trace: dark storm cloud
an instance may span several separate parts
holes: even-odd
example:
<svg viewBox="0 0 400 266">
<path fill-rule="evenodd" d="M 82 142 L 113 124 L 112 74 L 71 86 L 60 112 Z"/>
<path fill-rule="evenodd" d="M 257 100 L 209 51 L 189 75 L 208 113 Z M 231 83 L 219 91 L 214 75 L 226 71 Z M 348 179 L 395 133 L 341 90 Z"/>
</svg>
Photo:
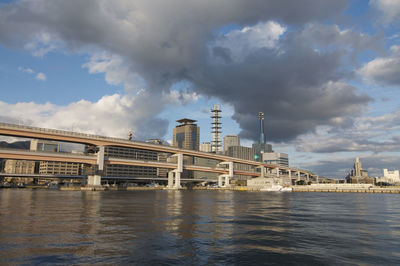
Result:
<svg viewBox="0 0 400 266">
<path fill-rule="evenodd" d="M 198 90 L 205 94 L 210 94 L 218 97 L 232 104 L 235 108 L 234 118 L 240 125 L 242 129 L 241 136 L 250 139 L 257 139 L 257 115 L 259 111 L 265 112 L 266 135 L 269 140 L 278 141 L 291 139 L 301 134 L 312 131 L 319 125 L 332 125 L 337 126 L 333 118 L 345 117 L 359 113 L 366 104 L 373 99 L 365 95 L 359 95 L 357 88 L 338 81 L 348 74 L 342 72 L 343 61 L 359 51 L 365 46 L 373 47 L 377 45 L 374 39 L 350 32 L 342 33 L 336 28 L 312 25 L 300 32 L 288 32 L 279 45 L 279 49 L 259 49 L 245 57 L 243 61 L 230 64 L 223 64 L 219 63 L 208 65 L 199 75 L 193 76 L 192 81 L 199 86 Z M 328 40 L 324 40 L 323 36 L 327 36 Z M 329 44 L 328 49 L 324 44 Z"/>
<path fill-rule="evenodd" d="M 157 93 L 161 90 L 168 90 L 173 83 L 184 80 L 192 82 L 194 90 L 204 95 L 218 97 L 235 107 L 234 119 L 240 124 L 242 137 L 256 139 L 256 116 L 260 110 L 266 113 L 266 130 L 269 140 L 279 141 L 292 139 L 301 134 L 312 131 L 319 125 L 333 125 L 332 119 L 351 116 L 360 111 L 371 99 L 357 92 L 356 88 L 341 82 L 351 71 L 344 66 L 348 59 L 357 55 L 358 51 L 376 46 L 374 39 L 351 31 L 341 31 L 337 26 L 323 26 L 316 21 L 334 21 L 347 8 L 347 1 L 315 0 L 297 1 L 263 0 L 249 1 L 231 0 L 217 1 L 213 0 L 197 1 L 108 1 L 90 0 L 84 1 L 39 0 L 35 1 L 19 1 L 13 4 L 3 6 L 0 10 L 0 43 L 23 47 L 28 41 L 33 49 L 42 46 L 51 50 L 53 42 L 61 42 L 72 52 L 87 50 L 92 47 L 124 57 L 131 71 L 137 73 L 145 80 L 149 93 Z M 275 40 L 278 47 L 253 47 L 235 61 L 232 47 L 215 46 L 215 40 L 223 38 L 217 30 L 224 26 L 250 27 L 273 19 L 289 29 L 280 40 Z M 240 46 L 240 42 L 231 44 Z"/>
</svg>

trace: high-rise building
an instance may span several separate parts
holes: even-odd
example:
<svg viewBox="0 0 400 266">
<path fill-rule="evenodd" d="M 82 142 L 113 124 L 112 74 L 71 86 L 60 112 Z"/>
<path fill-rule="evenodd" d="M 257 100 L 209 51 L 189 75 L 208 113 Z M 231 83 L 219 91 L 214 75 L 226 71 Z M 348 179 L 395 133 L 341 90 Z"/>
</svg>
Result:
<svg viewBox="0 0 400 266">
<path fill-rule="evenodd" d="M 195 124 L 196 120 L 193 120 L 185 118 L 176 121 L 181 124 L 176 126 L 173 130 L 173 141 L 172 146 L 175 147 L 192 150 L 199 150 L 200 138 L 200 128 Z"/>
<path fill-rule="evenodd" d="M 353 168 L 349 174 L 346 178 L 346 182 L 348 183 L 367 184 L 373 184 L 375 179 L 368 177 L 368 172 L 362 168 L 362 165 L 359 159 L 359 157 L 356 157 L 356 160 L 354 164 Z"/>
<path fill-rule="evenodd" d="M 209 142 L 203 142 L 200 146 L 200 151 L 205 152 L 210 152 L 212 151 L 211 147 L 211 143 Z"/>
<path fill-rule="evenodd" d="M 229 147 L 236 146 L 240 146 L 240 138 L 236 135 L 228 135 L 224 137 L 223 142 L 223 150 L 225 154 L 226 154 L 229 148 Z"/>
<path fill-rule="evenodd" d="M 220 105 L 219 104 L 215 104 L 211 110 L 212 125 L 212 129 L 211 134 L 212 132 L 212 137 L 211 146 L 212 152 L 218 153 L 221 149 L 221 123 L 220 121 L 221 117 L 220 113 L 221 113 Z"/>
</svg>

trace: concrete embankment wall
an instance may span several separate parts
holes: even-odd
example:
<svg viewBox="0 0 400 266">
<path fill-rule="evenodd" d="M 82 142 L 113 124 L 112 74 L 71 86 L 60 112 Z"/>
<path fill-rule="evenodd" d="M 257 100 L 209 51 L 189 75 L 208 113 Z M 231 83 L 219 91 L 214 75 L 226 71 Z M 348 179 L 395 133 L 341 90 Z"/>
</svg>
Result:
<svg viewBox="0 0 400 266">
<path fill-rule="evenodd" d="M 374 186 L 370 184 L 314 184 L 306 186 L 294 186 L 293 189 L 294 192 L 331 192 L 352 193 L 400 193 L 400 187 L 385 187 L 385 188 Z"/>
</svg>

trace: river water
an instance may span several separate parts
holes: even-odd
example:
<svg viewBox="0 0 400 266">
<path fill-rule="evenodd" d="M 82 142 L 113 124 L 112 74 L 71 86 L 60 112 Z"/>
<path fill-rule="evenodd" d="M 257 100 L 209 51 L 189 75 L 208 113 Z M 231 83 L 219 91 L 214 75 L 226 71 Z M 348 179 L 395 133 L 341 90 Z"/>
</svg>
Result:
<svg viewBox="0 0 400 266">
<path fill-rule="evenodd" d="M 340 264 L 353 265 L 400 265 L 400 194 L 324 193 L 283 193 L 224 191 L 116 191 L 94 192 L 16 189 L 2 189 L 0 193 L 0 264 L 105 264 L 168 265 L 172 264 L 229 265 L 336 265 Z"/>
</svg>

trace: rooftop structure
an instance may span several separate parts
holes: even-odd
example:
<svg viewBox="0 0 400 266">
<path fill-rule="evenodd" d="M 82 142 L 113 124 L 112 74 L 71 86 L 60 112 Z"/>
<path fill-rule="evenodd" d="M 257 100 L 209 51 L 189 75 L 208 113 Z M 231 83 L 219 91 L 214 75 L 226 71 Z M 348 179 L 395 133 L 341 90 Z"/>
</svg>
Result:
<svg viewBox="0 0 400 266">
<path fill-rule="evenodd" d="M 187 119 L 189 118 L 182 118 L 184 119 L 177 120 L 175 121 L 182 124 L 177 126 L 177 127 L 180 126 L 184 126 L 188 124 L 195 124 L 193 123 L 197 122 L 197 120 Z"/>
</svg>

